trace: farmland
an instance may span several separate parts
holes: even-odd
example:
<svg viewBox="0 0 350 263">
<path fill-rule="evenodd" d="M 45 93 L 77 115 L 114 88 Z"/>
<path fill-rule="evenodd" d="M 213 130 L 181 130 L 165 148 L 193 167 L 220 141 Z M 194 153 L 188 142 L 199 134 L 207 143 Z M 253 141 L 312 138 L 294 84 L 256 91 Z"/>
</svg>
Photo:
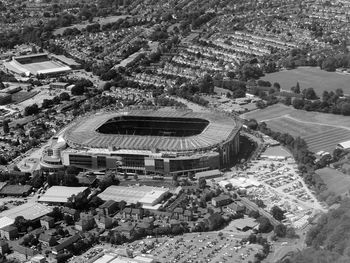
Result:
<svg viewBox="0 0 350 263">
<path fill-rule="evenodd" d="M 287 70 L 268 74 L 261 79 L 269 81 L 272 83 L 276 82 L 280 83 L 282 90 L 290 91 L 291 87 L 296 85 L 298 81 L 302 90 L 303 89 L 312 87 L 319 96 L 322 96 L 323 91 L 334 91 L 338 88 L 342 88 L 345 94 L 350 94 L 350 87 L 348 84 L 350 80 L 350 74 L 323 71 L 317 67 L 301 67 L 291 70 Z"/>
<path fill-rule="evenodd" d="M 334 169 L 328 168 L 325 168 L 321 169 L 316 171 L 316 172 L 327 186 L 327 192 L 332 192 L 337 194 L 338 195 L 342 195 L 348 193 L 348 192 L 350 188 L 350 176 L 344 174 Z"/>
<path fill-rule="evenodd" d="M 321 150 L 328 151 L 333 151 L 338 143 L 343 141 L 350 140 L 350 124 L 349 117 L 315 112 L 307 112 L 302 110 L 298 110 L 281 104 L 277 104 L 264 109 L 251 112 L 242 115 L 242 117 L 248 119 L 253 118 L 260 122 L 264 121 L 273 131 L 284 133 L 288 133 L 294 137 L 300 136 L 306 141 L 311 151 L 316 152 Z"/>
</svg>

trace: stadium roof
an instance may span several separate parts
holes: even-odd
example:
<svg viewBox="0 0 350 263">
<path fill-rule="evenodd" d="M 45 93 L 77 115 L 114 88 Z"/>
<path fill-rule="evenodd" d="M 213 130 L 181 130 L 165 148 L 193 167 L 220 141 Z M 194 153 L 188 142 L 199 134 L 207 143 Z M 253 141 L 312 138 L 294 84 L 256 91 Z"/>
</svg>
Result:
<svg viewBox="0 0 350 263">
<path fill-rule="evenodd" d="M 199 113 L 184 111 L 174 111 L 168 112 L 164 111 L 144 110 L 131 110 L 131 111 L 112 113 L 102 113 L 87 117 L 79 120 L 70 126 L 65 132 L 64 137 L 68 144 L 72 147 L 76 147 L 108 149 L 114 147 L 118 149 L 139 150 L 147 150 L 156 149 L 162 151 L 175 152 L 191 151 L 212 148 L 234 137 L 242 126 L 232 118 L 225 115 L 214 113 Z M 196 135 L 184 137 L 166 136 L 136 135 L 104 134 L 95 131 L 101 126 L 109 120 L 121 116 L 135 116 L 165 118 L 200 118 L 208 121 L 209 123 L 202 132 Z"/>
<path fill-rule="evenodd" d="M 38 203 L 33 202 L 29 202 L 19 206 L 14 207 L 8 210 L 6 210 L 0 213 L 0 217 L 6 217 L 14 219 L 18 216 L 22 216 L 27 220 L 34 220 L 39 218 L 52 212 L 52 208 Z"/>
<path fill-rule="evenodd" d="M 161 195 L 170 190 L 165 188 L 146 186 L 134 186 L 130 187 L 122 186 L 111 186 L 106 188 L 103 192 L 98 195 L 101 199 L 106 201 L 113 200 L 118 202 L 123 201 L 127 202 L 128 204 L 140 202 L 144 203 L 151 204 Z"/>
<path fill-rule="evenodd" d="M 73 195 L 76 195 L 81 192 L 85 191 L 85 190 L 89 188 L 85 187 L 76 187 L 56 186 L 52 186 L 52 187 L 48 189 L 44 195 L 40 197 L 39 202 L 59 203 L 65 203 L 69 200 L 67 199 Z"/>
</svg>

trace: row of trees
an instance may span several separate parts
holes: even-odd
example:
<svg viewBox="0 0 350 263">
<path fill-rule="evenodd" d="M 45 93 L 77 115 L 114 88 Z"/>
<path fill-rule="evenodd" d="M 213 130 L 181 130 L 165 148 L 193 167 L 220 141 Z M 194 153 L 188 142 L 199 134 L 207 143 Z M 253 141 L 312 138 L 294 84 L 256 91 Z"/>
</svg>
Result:
<svg viewBox="0 0 350 263">
<path fill-rule="evenodd" d="M 348 199 L 343 200 L 339 208 L 332 210 L 326 214 L 322 215 L 315 226 L 312 227 L 307 234 L 306 239 L 306 244 L 310 247 L 299 252 L 294 253 L 288 258 L 282 261 L 284 263 L 301 262 L 299 263 L 320 262 L 350 262 L 350 257 L 348 252 L 350 248 L 349 236 L 350 234 L 349 217 L 348 212 L 350 208 L 350 200 Z"/>
</svg>

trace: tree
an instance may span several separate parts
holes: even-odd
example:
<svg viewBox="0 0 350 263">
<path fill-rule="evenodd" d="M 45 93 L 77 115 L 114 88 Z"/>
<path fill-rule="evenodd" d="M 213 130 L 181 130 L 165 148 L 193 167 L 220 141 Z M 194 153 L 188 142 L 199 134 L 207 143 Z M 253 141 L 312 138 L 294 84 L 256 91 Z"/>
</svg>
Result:
<svg viewBox="0 0 350 263">
<path fill-rule="evenodd" d="M 19 232 L 25 232 L 27 228 L 28 224 L 28 221 L 22 216 L 17 216 L 15 219 L 14 223 L 12 224 L 17 228 Z"/>
<path fill-rule="evenodd" d="M 260 217 L 259 219 L 258 217 L 258 222 L 260 223 L 259 226 L 259 231 L 263 233 L 267 233 L 271 231 L 272 230 L 272 226 L 268 218 L 264 217 Z"/>
<path fill-rule="evenodd" d="M 54 218 L 56 220 L 54 221 L 58 221 L 62 219 L 63 217 L 63 215 L 59 208 L 60 207 L 54 207 L 52 213 L 51 211 L 50 216 Z"/>
<path fill-rule="evenodd" d="M 33 115 L 39 113 L 39 108 L 37 104 L 33 104 L 33 105 L 25 107 L 24 111 L 24 115 L 26 116 Z"/>
<path fill-rule="evenodd" d="M 279 237 L 285 237 L 286 235 L 287 228 L 286 226 L 282 224 L 279 224 L 275 226 L 274 230 L 275 234 Z"/>
<path fill-rule="evenodd" d="M 204 178 L 200 178 L 198 181 L 198 185 L 200 189 L 204 189 L 206 186 L 206 180 Z"/>
<path fill-rule="evenodd" d="M 296 86 L 291 88 L 292 92 L 297 93 L 295 94 L 300 94 L 301 91 L 299 82 L 297 82 Z"/>
<path fill-rule="evenodd" d="M 275 206 L 272 207 L 270 212 L 275 219 L 280 221 L 284 219 L 285 218 L 284 213 L 284 211 L 282 209 L 275 205 Z"/>
<path fill-rule="evenodd" d="M 279 83 L 277 82 L 276 81 L 273 85 L 273 87 L 276 91 L 280 92 L 281 88 Z"/>
<path fill-rule="evenodd" d="M 3 131 L 6 135 L 7 134 L 10 132 L 9 124 L 9 121 L 8 120 L 4 120 L 3 123 Z"/>
<path fill-rule="evenodd" d="M 258 126 L 258 122 L 254 119 L 250 119 L 246 124 L 248 128 L 252 129 L 253 130 L 257 130 Z"/>
<path fill-rule="evenodd" d="M 305 98 L 309 100 L 314 100 L 318 98 L 313 88 L 309 88 L 305 90 Z"/>
<path fill-rule="evenodd" d="M 214 91 L 214 87 L 213 78 L 208 74 L 206 74 L 200 82 L 199 87 L 199 91 L 202 93 L 212 94 Z"/>
<path fill-rule="evenodd" d="M 341 106 L 341 114 L 345 116 L 350 116 L 350 103 L 348 103 L 344 102 Z"/>
<path fill-rule="evenodd" d="M 59 99 L 62 101 L 69 101 L 70 99 L 70 97 L 68 93 L 66 92 L 64 92 L 59 95 Z"/>
</svg>

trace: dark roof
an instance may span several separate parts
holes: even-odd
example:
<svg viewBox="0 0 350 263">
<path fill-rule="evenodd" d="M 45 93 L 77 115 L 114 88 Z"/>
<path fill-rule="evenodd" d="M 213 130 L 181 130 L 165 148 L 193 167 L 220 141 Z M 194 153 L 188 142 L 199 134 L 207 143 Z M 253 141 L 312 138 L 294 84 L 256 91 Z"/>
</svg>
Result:
<svg viewBox="0 0 350 263">
<path fill-rule="evenodd" d="M 7 185 L 0 190 L 0 194 L 7 195 L 21 195 L 29 192 L 32 188 L 32 186 L 28 185 Z"/>
<path fill-rule="evenodd" d="M 217 202 L 227 200 L 231 200 L 233 199 L 229 196 L 225 195 L 221 195 L 217 197 L 214 197 L 213 200 L 215 200 Z"/>
<path fill-rule="evenodd" d="M 67 207 L 63 207 L 62 209 L 62 213 L 66 213 L 72 215 L 74 215 L 78 213 L 79 212 L 75 209 Z"/>
<path fill-rule="evenodd" d="M 143 214 L 143 209 L 135 208 L 133 208 L 131 212 L 133 214 Z"/>
<path fill-rule="evenodd" d="M 184 209 L 180 207 L 176 207 L 178 208 L 175 208 L 173 212 L 176 213 L 180 213 L 181 215 L 184 211 Z"/>
<path fill-rule="evenodd" d="M 96 176 L 89 176 L 79 175 L 81 176 L 77 176 L 77 177 L 79 184 L 85 185 L 89 185 L 93 184 L 96 180 Z"/>
<path fill-rule="evenodd" d="M 48 221 L 46 222 L 54 220 L 54 218 L 49 216 L 45 216 L 43 217 L 39 220 Z"/>
<path fill-rule="evenodd" d="M 117 202 L 113 200 L 109 200 L 107 201 L 101 205 L 98 207 L 102 209 L 104 208 L 108 208 L 111 207 L 111 206 L 116 204 Z"/>
<path fill-rule="evenodd" d="M 12 225 L 8 225 L 10 226 L 3 227 L 1 230 L 8 232 L 16 230 L 18 230 L 17 227 L 16 227 Z"/>
<path fill-rule="evenodd" d="M 44 233 L 42 233 L 39 237 L 39 241 L 50 243 L 48 242 L 56 242 L 56 238 L 51 235 Z"/>
<path fill-rule="evenodd" d="M 122 211 L 125 213 L 131 213 L 132 209 L 130 208 L 126 208 Z"/>
<path fill-rule="evenodd" d="M 76 242 L 80 239 L 80 235 L 76 234 L 76 235 L 70 237 L 66 239 L 62 242 L 54 247 L 53 250 L 58 251 L 60 251 L 72 244 Z"/>
</svg>

